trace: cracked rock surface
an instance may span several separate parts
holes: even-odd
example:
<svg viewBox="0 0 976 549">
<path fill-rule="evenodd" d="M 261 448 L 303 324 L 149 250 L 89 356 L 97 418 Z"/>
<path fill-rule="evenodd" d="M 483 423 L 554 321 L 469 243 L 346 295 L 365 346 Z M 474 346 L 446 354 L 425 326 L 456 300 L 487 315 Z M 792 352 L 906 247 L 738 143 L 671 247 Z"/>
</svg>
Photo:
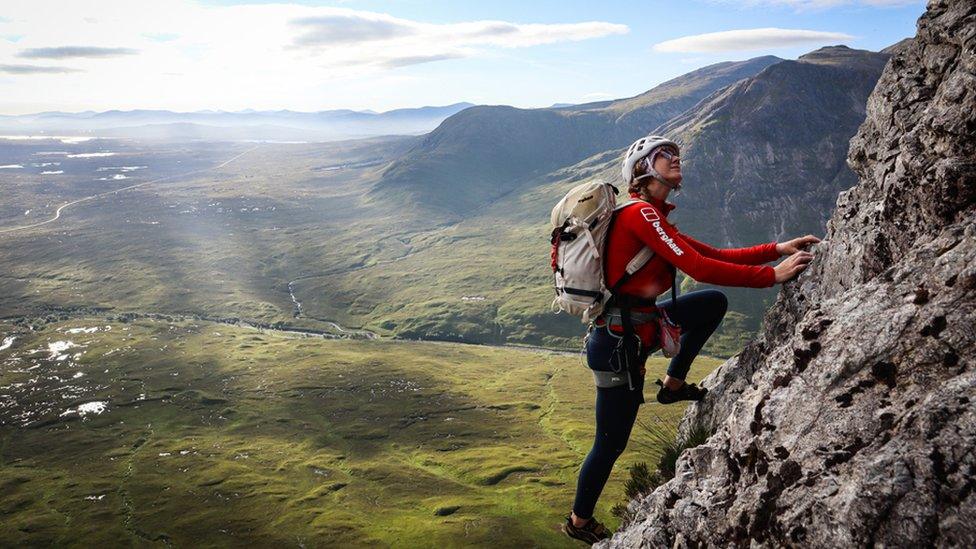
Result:
<svg viewBox="0 0 976 549">
<path fill-rule="evenodd" d="M 852 140 L 847 162 L 859 176 L 858 184 L 840 195 L 824 241 L 814 250 L 815 260 L 797 280 L 785 285 L 756 339 L 706 379 L 710 398 L 688 409 L 681 429 L 702 421 L 717 431 L 704 445 L 684 452 L 675 478 L 644 498 L 630 503 L 635 519 L 600 547 L 805 546 L 976 547 L 976 371 L 974 367 L 976 328 L 976 4 L 970 0 L 930 0 L 913 42 L 898 47 L 869 100 L 866 121 Z"/>
</svg>

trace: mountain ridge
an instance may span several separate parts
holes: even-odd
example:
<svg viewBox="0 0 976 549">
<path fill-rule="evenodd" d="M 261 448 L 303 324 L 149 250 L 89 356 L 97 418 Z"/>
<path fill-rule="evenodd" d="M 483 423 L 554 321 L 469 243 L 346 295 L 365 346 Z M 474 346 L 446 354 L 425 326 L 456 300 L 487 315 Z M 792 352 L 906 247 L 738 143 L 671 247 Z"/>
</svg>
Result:
<svg viewBox="0 0 976 549">
<path fill-rule="evenodd" d="M 507 106 L 478 106 L 448 118 L 411 151 L 385 169 L 372 194 L 376 197 L 392 191 L 405 193 L 422 205 L 446 212 L 471 210 L 480 204 L 509 192 L 526 180 L 606 150 L 625 146 L 642 134 L 691 107 L 712 92 L 781 60 L 770 55 L 739 62 L 726 62 L 708 66 L 668 81 L 634 97 L 559 108 L 523 109 Z M 456 189 L 468 177 L 473 181 L 461 193 Z M 478 167 L 490 167 L 479 172 Z"/>
<path fill-rule="evenodd" d="M 309 116 L 322 116 L 359 114 L 374 116 L 410 112 L 461 109 L 476 105 L 468 102 L 457 102 L 441 106 L 427 106 L 400 108 L 377 112 L 369 109 L 362 110 L 348 109 L 331 109 L 315 111 L 298 111 L 290 109 L 280 109 L 260 110 L 250 109 L 228 110 L 219 109 L 215 110 L 209 109 L 190 111 L 175 111 L 167 109 L 111 109 L 104 111 L 87 110 L 83 111 L 44 111 L 14 115 L 8 114 L 0 114 L 0 119 L 42 117 L 73 117 L 84 118 L 103 117 L 121 115 L 147 115 L 154 114 L 180 116 L 189 115 L 279 115 L 283 114 Z"/>
</svg>

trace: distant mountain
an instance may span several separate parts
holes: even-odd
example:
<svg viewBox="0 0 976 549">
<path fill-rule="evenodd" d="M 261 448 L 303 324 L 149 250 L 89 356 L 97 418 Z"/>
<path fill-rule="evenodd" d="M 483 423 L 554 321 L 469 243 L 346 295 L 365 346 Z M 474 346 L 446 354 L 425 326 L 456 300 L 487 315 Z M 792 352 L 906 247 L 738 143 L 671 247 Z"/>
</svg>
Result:
<svg viewBox="0 0 976 549">
<path fill-rule="evenodd" d="M 446 118 L 474 105 L 470 103 L 458 103 L 446 106 L 400 109 L 379 113 L 368 111 L 336 110 L 313 112 L 244 110 L 235 112 L 215 111 L 177 112 L 162 110 L 144 110 L 66 113 L 62 112 L 46 112 L 28 115 L 0 116 L 0 131 L 11 133 L 92 133 L 120 137 L 146 137 L 157 136 L 165 138 L 330 140 L 395 134 L 412 135 L 425 133 L 433 129 Z"/>
<path fill-rule="evenodd" d="M 182 122 L 147 124 L 135 126 L 121 126 L 97 130 L 98 136 L 170 141 L 193 141 L 197 140 L 210 141 L 302 141 L 327 140 L 322 133 L 311 134 L 308 130 L 290 127 L 271 125 L 219 126 Z"/>
<path fill-rule="evenodd" d="M 654 129 L 653 133 L 666 135 L 682 144 L 684 184 L 680 194 L 673 197 L 686 226 L 705 232 L 714 244 L 728 246 L 787 236 L 786 230 L 822 231 L 839 192 L 855 184 L 854 175 L 844 162 L 849 141 L 864 118 L 867 99 L 889 58 L 889 54 L 831 45 L 802 56 L 795 61 L 781 61 L 710 95 L 694 107 Z M 618 182 L 621 150 L 610 150 L 562 171 L 563 177 L 595 176 Z"/>
<path fill-rule="evenodd" d="M 521 109 L 505 106 L 481 106 L 469 108 L 447 119 L 413 149 L 386 169 L 373 194 L 378 197 L 393 192 L 409 195 L 420 204 L 447 212 L 464 212 L 504 195 L 531 178 L 580 161 L 599 152 L 621 147 L 691 107 L 707 96 L 743 78 L 754 76 L 765 68 L 783 60 L 770 55 L 740 62 L 729 62 L 708 66 L 664 83 L 636 97 L 557 108 Z"/>
<path fill-rule="evenodd" d="M 774 64 L 757 75 L 727 87 L 657 130 L 683 143 L 684 181 L 675 216 L 683 231 L 718 247 L 735 247 L 773 240 L 780 241 L 810 233 L 822 236 L 839 194 L 857 183 L 856 176 L 845 162 L 849 143 L 866 116 L 866 103 L 890 56 L 886 54 L 837 46 L 819 49 L 795 60 Z M 764 309 L 775 299 L 777 288 L 761 291 L 728 288 L 731 309 L 746 315 L 744 326 L 749 330 L 757 329 Z M 616 174 L 616 162 L 607 172 Z"/>
</svg>

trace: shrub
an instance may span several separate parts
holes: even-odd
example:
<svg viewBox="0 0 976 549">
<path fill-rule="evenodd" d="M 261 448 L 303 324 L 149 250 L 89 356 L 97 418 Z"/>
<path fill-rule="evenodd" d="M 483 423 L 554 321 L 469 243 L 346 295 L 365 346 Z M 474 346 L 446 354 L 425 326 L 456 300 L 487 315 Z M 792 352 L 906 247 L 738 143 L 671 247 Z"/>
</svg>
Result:
<svg viewBox="0 0 976 549">
<path fill-rule="evenodd" d="M 713 433 L 708 426 L 696 423 L 691 427 L 686 436 L 678 438 L 676 429 L 669 427 L 669 423 L 656 416 L 652 423 L 638 422 L 640 429 L 649 436 L 651 442 L 639 442 L 640 446 L 650 450 L 657 457 L 657 468 L 652 472 L 646 462 L 635 463 L 629 469 L 629 478 L 625 485 L 625 494 L 629 501 L 648 495 L 655 489 L 675 476 L 677 461 L 684 450 L 703 444 Z M 634 519 L 633 513 L 628 510 L 628 503 L 614 505 L 610 513 L 621 519 L 621 527 L 625 526 Z"/>
</svg>

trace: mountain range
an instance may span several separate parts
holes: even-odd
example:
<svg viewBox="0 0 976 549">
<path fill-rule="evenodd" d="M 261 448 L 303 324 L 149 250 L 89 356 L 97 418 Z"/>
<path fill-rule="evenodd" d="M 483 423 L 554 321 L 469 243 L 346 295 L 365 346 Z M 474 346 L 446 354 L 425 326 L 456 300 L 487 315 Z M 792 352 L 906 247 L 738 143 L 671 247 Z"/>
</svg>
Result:
<svg viewBox="0 0 976 549">
<path fill-rule="evenodd" d="M 453 105 L 398 109 L 379 113 L 371 111 L 333 110 L 313 112 L 300 112 L 288 110 L 263 111 L 247 110 L 233 112 L 219 111 L 176 112 L 165 110 L 113 110 L 102 112 L 88 111 L 75 113 L 57 112 L 0 116 L 0 131 L 14 134 L 33 133 L 95 133 L 99 136 L 166 139 L 243 140 L 289 140 L 326 141 L 387 135 L 414 135 L 429 132 L 445 119 L 473 105 L 469 103 L 457 103 Z"/>
<path fill-rule="evenodd" d="M 637 137 L 679 115 L 709 95 L 743 78 L 749 77 L 782 60 L 771 55 L 745 61 L 714 64 L 671 80 L 635 97 L 564 107 L 537 109 L 520 109 L 508 106 L 479 106 L 470 108 L 447 119 L 404 156 L 390 164 L 373 192 L 380 195 L 393 189 L 410 195 L 425 205 L 453 213 L 462 213 L 510 192 L 526 180 L 581 161 L 592 155 L 626 146 Z"/>
</svg>

